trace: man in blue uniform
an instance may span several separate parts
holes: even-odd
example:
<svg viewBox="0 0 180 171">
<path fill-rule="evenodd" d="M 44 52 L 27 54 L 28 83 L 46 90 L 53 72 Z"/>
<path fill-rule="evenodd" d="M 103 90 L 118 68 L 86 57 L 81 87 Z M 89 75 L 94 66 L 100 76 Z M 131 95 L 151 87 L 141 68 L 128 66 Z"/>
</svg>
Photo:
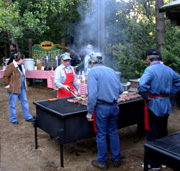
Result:
<svg viewBox="0 0 180 171">
<path fill-rule="evenodd" d="M 169 114 L 173 113 L 172 112 L 172 108 L 170 100 L 170 98 L 168 98 L 180 90 L 180 75 L 178 74 L 169 67 L 165 65 L 161 62 L 161 53 L 158 51 L 154 49 L 149 49 L 146 53 L 147 63 L 150 65 L 145 70 L 143 74 L 140 79 L 139 86 L 139 92 L 145 101 L 145 126 L 147 141 L 151 141 L 165 136 L 168 135 L 167 128 Z M 149 161 L 149 168 L 154 168 L 152 169 L 160 170 L 162 166 L 158 162 L 154 161 Z"/>
<path fill-rule="evenodd" d="M 96 137 L 97 147 L 97 160 L 92 160 L 92 165 L 102 170 L 106 170 L 108 167 L 107 161 L 108 157 L 107 146 L 106 135 L 108 135 L 110 140 L 110 147 L 112 154 L 112 160 L 115 167 L 119 167 L 120 163 L 121 154 L 120 149 L 120 142 L 119 137 L 117 133 L 117 121 L 119 112 L 119 108 L 117 102 L 118 97 L 123 91 L 120 81 L 117 76 L 114 70 L 110 68 L 103 65 L 103 60 L 101 52 L 95 52 L 90 55 L 91 59 L 91 64 L 93 68 L 90 71 L 88 75 L 87 85 L 88 95 L 88 105 L 87 107 L 88 113 L 86 117 L 88 121 L 96 121 L 95 126 Z M 93 117 L 93 112 L 94 110 L 95 117 Z"/>
</svg>

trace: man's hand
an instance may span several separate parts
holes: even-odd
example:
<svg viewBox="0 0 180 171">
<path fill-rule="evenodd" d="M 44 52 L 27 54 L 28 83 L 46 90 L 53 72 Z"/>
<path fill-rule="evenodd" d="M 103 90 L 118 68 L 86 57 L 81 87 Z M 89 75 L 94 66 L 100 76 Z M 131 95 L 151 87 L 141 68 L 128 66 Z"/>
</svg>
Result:
<svg viewBox="0 0 180 171">
<path fill-rule="evenodd" d="M 92 115 L 90 115 L 89 112 L 86 116 L 87 120 L 89 121 L 93 121 Z"/>
<path fill-rule="evenodd" d="M 148 105 L 148 102 L 155 99 L 148 97 L 148 99 L 144 101 L 145 105 Z"/>
<path fill-rule="evenodd" d="M 155 99 L 148 97 L 148 101 L 153 100 Z"/>
<path fill-rule="evenodd" d="M 67 85 L 63 85 L 64 87 L 64 89 L 69 90 L 68 88 L 71 88 Z"/>
</svg>

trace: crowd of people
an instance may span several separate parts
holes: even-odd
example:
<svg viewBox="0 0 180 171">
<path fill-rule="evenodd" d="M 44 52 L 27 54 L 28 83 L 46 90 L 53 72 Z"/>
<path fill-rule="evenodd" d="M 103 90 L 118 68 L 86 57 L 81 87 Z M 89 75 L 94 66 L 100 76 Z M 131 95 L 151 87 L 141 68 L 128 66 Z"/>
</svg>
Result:
<svg viewBox="0 0 180 171">
<path fill-rule="evenodd" d="M 122 155 L 120 149 L 120 140 L 117 131 L 117 121 L 120 110 L 118 106 L 117 100 L 119 96 L 124 91 L 120 81 L 115 71 L 111 68 L 104 65 L 104 55 L 100 52 L 95 52 L 92 45 L 88 44 L 87 47 L 87 54 L 81 62 L 80 58 L 72 50 L 71 54 L 66 52 L 61 55 L 61 65 L 56 68 L 54 83 L 58 90 L 58 98 L 73 96 L 71 90 L 75 91 L 80 94 L 78 81 L 77 79 L 76 70 L 82 68 L 86 75 L 89 68 L 87 81 L 88 101 L 87 110 L 88 112 L 86 117 L 89 122 L 94 122 L 94 131 L 96 132 L 97 154 L 97 160 L 92 160 L 92 165 L 102 170 L 107 170 L 108 166 L 107 159 L 108 159 L 107 136 L 109 137 L 110 141 L 111 157 L 114 167 L 119 167 Z M 163 65 L 161 53 L 155 49 L 150 49 L 146 51 L 146 58 L 148 65 L 140 79 L 139 84 L 138 92 L 143 98 L 145 105 L 145 129 L 147 141 L 151 141 L 168 135 L 167 128 L 169 115 L 172 113 L 172 108 L 170 99 L 176 92 L 180 91 L 180 75 L 164 64 Z M 21 101 L 23 116 L 26 121 L 32 121 L 33 119 L 31 113 L 30 115 L 26 94 L 25 70 L 22 64 L 23 64 L 25 56 L 17 51 L 12 44 L 10 47 L 12 51 L 11 56 L 4 74 L 4 86 L 7 90 L 9 97 L 9 103 L 10 123 L 14 124 L 18 124 L 16 116 L 16 107 L 17 97 Z M 163 167 L 166 167 L 161 163 L 151 160 L 148 165 L 149 169 L 154 169 L 159 170 Z"/>
</svg>

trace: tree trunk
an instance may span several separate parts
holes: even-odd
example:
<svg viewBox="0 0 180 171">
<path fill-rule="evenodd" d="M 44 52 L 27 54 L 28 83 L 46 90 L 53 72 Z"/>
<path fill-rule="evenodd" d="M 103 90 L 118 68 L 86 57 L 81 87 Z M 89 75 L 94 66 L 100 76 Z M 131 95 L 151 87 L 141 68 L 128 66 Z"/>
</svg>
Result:
<svg viewBox="0 0 180 171">
<path fill-rule="evenodd" d="M 28 39 L 28 48 L 29 54 L 29 58 L 32 58 L 32 39 Z"/>
<path fill-rule="evenodd" d="M 9 45 L 6 43 L 4 43 L 4 47 L 5 55 L 6 58 L 9 58 Z"/>
<path fill-rule="evenodd" d="M 18 41 L 17 38 L 14 38 L 14 43 L 16 46 L 17 51 L 19 51 Z"/>
<path fill-rule="evenodd" d="M 65 42 L 66 42 L 65 38 L 62 38 L 61 41 L 61 45 L 64 46 L 65 46 Z M 66 52 L 65 51 L 65 49 L 62 49 L 62 53 Z"/>
<path fill-rule="evenodd" d="M 159 13 L 159 8 L 163 6 L 164 3 L 163 0 L 156 0 L 156 22 L 157 36 L 156 34 L 157 43 L 158 47 L 157 47 L 159 51 L 160 51 L 165 48 L 165 32 L 164 17 L 164 13 Z"/>
</svg>

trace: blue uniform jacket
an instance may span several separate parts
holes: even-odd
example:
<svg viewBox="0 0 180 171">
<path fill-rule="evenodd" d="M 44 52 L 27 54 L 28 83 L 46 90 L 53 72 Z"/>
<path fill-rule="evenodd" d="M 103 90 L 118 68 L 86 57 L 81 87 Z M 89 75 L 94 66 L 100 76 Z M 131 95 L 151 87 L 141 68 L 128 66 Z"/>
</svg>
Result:
<svg viewBox="0 0 180 171">
<path fill-rule="evenodd" d="M 143 74 L 140 79 L 139 86 L 138 90 L 144 100 L 148 99 L 147 91 L 148 92 L 153 95 L 167 95 L 171 96 L 180 90 L 180 75 L 178 74 L 169 67 L 163 64 L 154 64 L 160 62 L 158 61 L 153 61 L 150 65 L 150 66 L 146 68 Z M 148 105 L 148 109 L 151 109 L 154 114 L 160 117 L 164 116 L 171 113 L 172 112 L 172 108 L 171 103 L 169 97 L 158 97 L 151 100 L 149 101 Z"/>
<path fill-rule="evenodd" d="M 120 81 L 117 76 L 117 75 L 114 70 L 110 68 L 100 64 L 96 64 L 90 71 L 88 74 L 87 86 L 88 96 L 88 104 L 87 109 L 89 114 L 93 114 L 93 111 L 95 106 L 97 102 L 97 100 L 105 101 L 106 102 L 113 103 L 113 101 L 118 99 L 119 95 L 124 91 L 121 85 Z"/>
</svg>

